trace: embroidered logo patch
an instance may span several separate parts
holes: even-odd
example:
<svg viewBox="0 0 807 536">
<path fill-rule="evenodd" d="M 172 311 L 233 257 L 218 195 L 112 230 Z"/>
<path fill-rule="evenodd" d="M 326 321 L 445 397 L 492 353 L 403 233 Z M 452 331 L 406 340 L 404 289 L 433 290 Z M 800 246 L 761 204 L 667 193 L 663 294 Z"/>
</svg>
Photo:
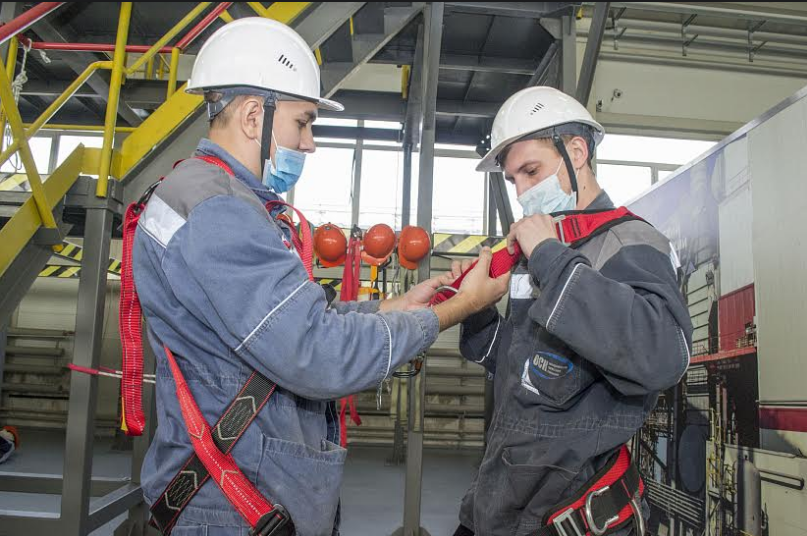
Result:
<svg viewBox="0 0 807 536">
<path fill-rule="evenodd" d="M 538 352 L 529 363 L 529 372 L 543 379 L 552 380 L 561 378 L 571 373 L 574 368 L 574 364 L 567 358 L 547 352 Z"/>
</svg>

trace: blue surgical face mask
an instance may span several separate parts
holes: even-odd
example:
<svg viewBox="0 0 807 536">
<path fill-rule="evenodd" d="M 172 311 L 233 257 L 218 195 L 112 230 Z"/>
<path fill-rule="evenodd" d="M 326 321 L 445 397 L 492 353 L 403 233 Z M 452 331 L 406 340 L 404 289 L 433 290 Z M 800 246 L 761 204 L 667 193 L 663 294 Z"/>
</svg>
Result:
<svg viewBox="0 0 807 536">
<path fill-rule="evenodd" d="M 302 152 L 286 148 L 279 145 L 272 132 L 272 137 L 275 142 L 276 151 L 274 157 L 266 160 L 263 171 L 262 182 L 266 187 L 277 193 L 284 193 L 290 190 L 300 178 L 304 166 L 306 154 Z M 260 141 L 256 139 L 256 143 L 260 146 Z"/>
<path fill-rule="evenodd" d="M 536 214 L 549 214 L 556 212 L 571 210 L 575 208 L 577 200 L 576 193 L 568 194 L 561 188 L 558 173 L 563 163 L 562 159 L 556 171 L 556 172 L 543 180 L 519 196 L 517 200 L 522 207 L 525 216 L 530 216 Z"/>
</svg>

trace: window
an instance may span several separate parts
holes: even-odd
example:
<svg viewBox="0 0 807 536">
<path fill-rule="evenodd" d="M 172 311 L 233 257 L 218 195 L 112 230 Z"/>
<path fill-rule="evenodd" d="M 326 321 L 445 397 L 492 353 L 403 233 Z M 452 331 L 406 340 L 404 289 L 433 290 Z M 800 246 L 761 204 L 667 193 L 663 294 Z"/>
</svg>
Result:
<svg viewBox="0 0 807 536">
<path fill-rule="evenodd" d="M 692 161 L 714 146 L 715 142 L 708 141 L 607 134 L 596 152 L 597 160 L 596 171 L 598 182 L 606 191 L 617 206 L 621 205 L 636 198 L 649 189 L 652 184 L 652 178 L 654 171 L 660 181 L 666 178 L 678 167 Z"/>
<path fill-rule="evenodd" d="M 365 128 L 388 129 L 398 130 L 402 129 L 402 125 L 400 122 L 390 121 L 375 121 L 367 120 L 363 122 Z"/>
<path fill-rule="evenodd" d="M 91 148 L 101 148 L 103 145 L 103 136 L 85 136 L 63 135 L 60 136 L 59 147 L 57 158 L 57 166 L 66 160 L 80 143 L 86 147 Z"/>
<path fill-rule="evenodd" d="M 49 166 L 52 138 L 48 137 L 34 137 L 29 140 L 29 144 L 37 170 L 41 174 L 46 174 L 49 170 Z M 7 160 L 0 168 L 0 172 L 7 173 L 24 173 L 24 167 L 18 153 Z M 7 139 L 8 143 L 4 144 L 4 149 L 12 142 Z"/>
<path fill-rule="evenodd" d="M 379 223 L 384 223 L 395 229 L 401 229 L 401 211 L 403 184 L 403 154 L 399 151 L 367 150 L 362 151 L 362 170 L 360 199 L 359 226 L 365 229 Z"/>
<path fill-rule="evenodd" d="M 652 163 L 683 165 L 693 160 L 714 146 L 716 142 L 697 140 L 690 140 L 666 138 L 607 134 L 598 148 L 596 155 L 598 160 L 638 161 Z"/>
<path fill-rule="evenodd" d="M 315 226 L 330 222 L 349 228 L 351 221 L 352 172 L 354 150 L 339 148 L 318 148 L 316 153 L 307 157 L 302 177 L 295 187 L 294 203 Z"/>
<path fill-rule="evenodd" d="M 468 158 L 436 157 L 434 165 L 433 216 L 433 231 L 463 234 L 483 234 L 483 218 L 486 182 L 484 174 L 476 171 L 477 160 Z"/>
<path fill-rule="evenodd" d="M 355 127 L 357 126 L 357 120 L 353 119 L 331 118 L 323 117 L 319 117 L 314 124 L 316 125 L 327 126 Z"/>
<path fill-rule="evenodd" d="M 645 191 L 650 188 L 652 180 L 651 168 L 638 166 L 622 165 L 597 164 L 597 182 L 609 195 L 615 206 L 620 206 L 635 198 Z"/>
</svg>

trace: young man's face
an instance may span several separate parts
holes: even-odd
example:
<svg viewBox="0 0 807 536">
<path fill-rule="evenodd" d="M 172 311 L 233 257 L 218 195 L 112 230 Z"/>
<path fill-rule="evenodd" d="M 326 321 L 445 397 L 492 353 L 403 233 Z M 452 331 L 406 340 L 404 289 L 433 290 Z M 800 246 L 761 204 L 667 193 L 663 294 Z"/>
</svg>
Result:
<svg viewBox="0 0 807 536">
<path fill-rule="evenodd" d="M 567 194 L 572 194 L 572 188 L 568 170 L 562 157 L 550 139 L 533 139 L 516 142 L 508 147 L 503 164 L 506 179 L 515 185 L 519 196 L 544 180 L 556 173 L 562 190 Z M 585 166 L 588 158 L 588 148 L 585 140 L 581 137 L 575 136 L 565 141 L 565 146 L 572 165 L 577 172 Z"/>
<path fill-rule="evenodd" d="M 567 193 L 571 193 L 571 186 L 568 176 L 568 172 L 562 164 L 563 160 L 558 152 L 549 140 L 540 139 L 536 140 L 524 140 L 511 145 L 504 161 L 505 178 L 516 186 L 517 195 L 521 195 L 528 190 L 557 172 L 562 189 Z"/>
<path fill-rule="evenodd" d="M 274 141 L 282 147 L 306 153 L 315 153 L 316 147 L 313 136 L 312 126 L 317 117 L 317 104 L 305 101 L 278 101 L 273 122 Z M 274 142 L 271 149 L 274 154 Z"/>
</svg>

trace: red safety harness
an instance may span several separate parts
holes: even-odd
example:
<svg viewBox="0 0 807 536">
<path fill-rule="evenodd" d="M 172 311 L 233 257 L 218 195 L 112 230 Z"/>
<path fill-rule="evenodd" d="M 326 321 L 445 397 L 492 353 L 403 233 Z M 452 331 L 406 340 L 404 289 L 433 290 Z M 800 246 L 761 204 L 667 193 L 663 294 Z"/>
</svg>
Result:
<svg viewBox="0 0 807 536">
<path fill-rule="evenodd" d="M 254 371 L 221 418 L 211 427 L 199 409 L 171 350 L 164 348 L 176 385 L 181 411 L 194 452 L 151 508 L 151 523 L 165 535 L 170 533 L 183 509 L 211 476 L 230 503 L 252 528 L 252 536 L 292 536 L 295 528 L 284 506 L 270 503 L 239 469 L 230 451 L 275 391 L 276 383 Z M 638 508 L 636 502 L 643 490 L 643 485 L 624 447 L 592 485 L 544 520 L 547 525 L 537 536 L 581 536 L 591 534 L 598 536 L 629 521 Z M 120 331 L 123 348 L 122 393 L 122 429 L 129 435 L 141 435 L 145 425 L 141 399 L 143 376 L 141 309 L 132 274 L 132 249 L 138 221 L 158 183 L 150 187 L 141 199 L 126 209 L 123 228 L 123 254 L 121 280 Z M 560 239 L 575 247 L 611 226 L 630 219 L 639 219 L 623 208 L 611 211 L 566 215 L 555 218 Z M 301 239 L 290 220 L 292 241 L 302 260 L 309 277 L 313 281 L 313 249 L 309 224 L 298 210 L 282 201 L 273 201 L 265 204 L 268 211 L 278 206 L 287 206 L 299 215 Z M 498 276 L 510 270 L 522 254 L 516 244 L 514 255 L 502 250 L 493 255 L 491 275 Z M 344 272 L 349 284 L 344 299 L 355 290 L 360 262 L 359 244 L 354 244 L 355 259 Z M 350 398 L 341 400 L 342 444 L 346 443 L 345 414 L 348 405 L 355 423 L 361 424 Z M 444 301 L 457 292 L 466 272 L 448 289 L 435 296 L 433 303 Z M 233 171 L 220 159 L 208 156 L 195 157 L 220 168 L 233 177 Z M 600 498 L 597 503 L 612 505 L 620 514 L 600 519 L 609 510 L 592 506 L 592 498 Z M 620 488 L 621 484 L 626 500 L 608 491 Z"/>
<path fill-rule="evenodd" d="M 267 500 L 238 467 L 230 452 L 236 443 L 267 402 L 276 389 L 276 384 L 255 370 L 228 408 L 214 426 L 210 426 L 197 405 L 171 350 L 166 346 L 165 351 L 176 386 L 181 411 L 194 452 L 151 508 L 151 524 L 165 535 L 170 534 L 181 512 L 206 481 L 211 477 L 227 499 L 252 529 L 250 534 L 256 536 L 291 536 L 294 532 L 294 526 L 285 508 Z M 122 283 L 120 314 L 120 331 L 123 349 L 122 393 L 123 407 L 122 428 L 130 435 L 141 435 L 145 424 L 141 398 L 143 375 L 141 320 L 141 309 L 132 274 L 132 252 L 135 230 L 145 207 L 158 182 L 147 190 L 142 198 L 128 207 L 124 218 L 123 235 Z M 270 212 L 278 206 L 286 206 L 295 211 L 300 219 L 300 238 L 290 220 L 284 220 L 290 225 L 292 241 L 299 252 L 309 278 L 313 281 L 313 248 L 309 226 L 302 214 L 290 205 L 281 201 L 266 202 L 266 209 Z M 230 175 L 235 176 L 227 164 L 215 157 L 199 156 L 197 158 L 220 168 Z"/>
<path fill-rule="evenodd" d="M 628 221 L 644 221 L 624 207 L 599 211 L 590 211 L 560 214 L 554 217 L 557 235 L 562 242 L 572 248 L 578 248 L 596 236 L 621 223 Z M 491 277 L 498 277 L 512 270 L 522 256 L 522 252 L 517 242 L 513 246 L 514 251 L 511 255 L 507 249 L 502 249 L 493 254 L 489 272 Z M 450 298 L 458 292 L 463 280 L 476 264 L 476 261 L 450 285 L 442 288 L 431 300 L 431 305 L 439 304 Z"/>
<path fill-rule="evenodd" d="M 340 292 L 340 301 L 357 301 L 360 284 L 361 254 L 361 236 L 360 231 L 354 229 L 349 240 L 347 253 L 344 266 L 342 284 Z M 356 404 L 355 394 L 340 398 L 340 445 L 347 448 L 347 412 L 349 411 L 350 417 L 353 423 L 359 427 L 362 423 Z"/>
</svg>

